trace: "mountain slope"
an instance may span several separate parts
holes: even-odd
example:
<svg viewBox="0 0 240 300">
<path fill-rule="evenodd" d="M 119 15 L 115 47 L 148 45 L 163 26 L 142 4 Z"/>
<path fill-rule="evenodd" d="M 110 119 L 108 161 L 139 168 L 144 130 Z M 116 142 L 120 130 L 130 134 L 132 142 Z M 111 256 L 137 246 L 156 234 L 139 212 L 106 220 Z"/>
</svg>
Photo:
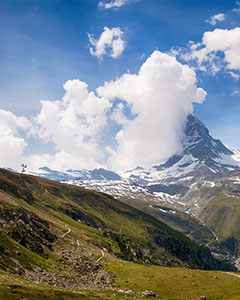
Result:
<svg viewBox="0 0 240 300">
<path fill-rule="evenodd" d="M 198 246 L 182 235 L 154 218 L 115 199 L 105 194 L 89 191 L 83 188 L 67 185 L 41 178 L 0 170 L 0 221 L 2 225 L 0 232 L 1 236 L 0 254 L 3 259 L 0 263 L 0 267 L 11 272 L 23 275 L 31 279 L 60 286 L 77 287 L 87 285 L 105 286 L 111 282 L 111 277 L 96 260 L 104 253 L 105 261 L 120 259 L 128 260 L 144 264 L 154 264 L 174 266 L 181 266 L 204 269 L 209 268 L 217 269 L 223 267 L 212 256 L 208 249 Z"/>
<path fill-rule="evenodd" d="M 195 218 L 183 211 L 184 203 L 180 202 L 178 198 L 167 193 L 176 193 L 176 187 L 172 185 L 162 185 L 165 194 L 163 193 L 154 192 L 153 186 L 144 187 L 134 184 L 129 183 L 126 181 L 100 181 L 92 180 L 90 181 L 74 180 L 67 183 L 88 188 L 97 191 L 103 192 L 113 196 L 115 198 L 150 215 L 163 222 L 176 230 L 181 232 L 197 242 L 201 244 L 206 244 L 210 241 L 214 241 L 215 237 L 210 230 Z M 158 184 L 155 188 L 159 188 Z M 185 191 L 186 187 L 182 187 Z"/>
<path fill-rule="evenodd" d="M 220 242 L 226 243 L 226 241 L 232 241 L 229 245 L 228 249 L 234 254 L 238 257 L 240 253 L 240 210 L 240 171 L 233 171 L 224 173 L 220 179 L 216 182 L 217 188 L 211 198 L 199 213 L 199 216 L 203 222 L 207 224 L 218 236 Z"/>
</svg>

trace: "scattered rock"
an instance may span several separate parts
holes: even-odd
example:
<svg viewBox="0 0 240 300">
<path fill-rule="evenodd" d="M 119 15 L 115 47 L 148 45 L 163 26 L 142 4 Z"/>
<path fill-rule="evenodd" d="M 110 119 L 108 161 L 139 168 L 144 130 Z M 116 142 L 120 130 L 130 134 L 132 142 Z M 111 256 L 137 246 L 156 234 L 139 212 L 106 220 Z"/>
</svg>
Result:
<svg viewBox="0 0 240 300">
<path fill-rule="evenodd" d="M 132 290 L 124 289 L 119 289 L 117 290 L 119 293 L 132 294 L 133 294 L 133 291 Z"/>
<path fill-rule="evenodd" d="M 96 293 L 95 292 L 91 292 L 89 295 L 94 297 L 95 295 L 96 297 Z"/>
<path fill-rule="evenodd" d="M 156 297 L 156 294 L 153 292 L 149 290 L 144 291 L 141 295 L 143 297 Z"/>
<path fill-rule="evenodd" d="M 196 283 L 192 283 L 192 286 L 197 286 L 197 284 Z"/>
<path fill-rule="evenodd" d="M 98 289 L 107 288 L 112 281 L 112 275 L 103 268 L 101 264 L 94 261 L 90 261 L 85 258 L 81 258 L 79 251 L 73 251 L 65 249 L 59 249 L 57 253 L 61 259 L 62 264 L 66 270 L 60 274 L 54 273 L 36 266 L 31 270 L 26 270 L 24 276 L 31 280 L 50 285 L 63 288 L 78 289 L 88 288 L 89 289 Z"/>
</svg>

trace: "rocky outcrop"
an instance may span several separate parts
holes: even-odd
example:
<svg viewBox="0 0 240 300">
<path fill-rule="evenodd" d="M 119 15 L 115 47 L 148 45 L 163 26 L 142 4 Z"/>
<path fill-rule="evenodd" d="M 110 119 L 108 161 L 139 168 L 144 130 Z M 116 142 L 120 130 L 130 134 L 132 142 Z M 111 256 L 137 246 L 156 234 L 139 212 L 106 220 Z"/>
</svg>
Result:
<svg viewBox="0 0 240 300">
<path fill-rule="evenodd" d="M 0 190 L 4 190 L 3 191 L 8 193 L 18 198 L 22 199 L 28 203 L 28 204 L 32 204 L 34 202 L 34 198 L 32 194 L 29 190 L 22 188 L 16 185 L 11 182 L 1 180 L 0 183 Z"/>
<path fill-rule="evenodd" d="M 52 246 L 51 244 L 57 240 L 56 235 L 52 234 L 50 230 L 50 226 L 48 222 L 44 220 L 39 217 L 34 213 L 22 208 L 18 209 L 14 209 L 0 208 L 0 222 L 4 229 L 10 237 L 21 245 L 33 252 L 45 258 L 49 257 L 48 256 L 45 250 L 46 246 L 50 250 L 52 250 Z"/>
<path fill-rule="evenodd" d="M 64 207 L 59 207 L 58 210 L 62 212 L 72 218 L 72 219 L 87 225 L 99 229 L 97 228 L 101 228 L 105 227 L 104 223 L 101 220 L 94 216 L 95 217 L 91 217 L 78 209 L 72 205 L 66 203 Z"/>
</svg>

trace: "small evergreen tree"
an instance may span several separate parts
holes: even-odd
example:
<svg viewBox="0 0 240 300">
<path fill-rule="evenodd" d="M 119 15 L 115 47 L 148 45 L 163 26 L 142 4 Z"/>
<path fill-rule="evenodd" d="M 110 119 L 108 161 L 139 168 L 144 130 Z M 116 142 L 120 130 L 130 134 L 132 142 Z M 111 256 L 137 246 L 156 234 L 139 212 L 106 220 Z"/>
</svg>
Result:
<svg viewBox="0 0 240 300">
<path fill-rule="evenodd" d="M 25 171 L 27 167 L 28 166 L 23 163 L 21 166 L 22 168 L 21 173 L 23 174 Z"/>
</svg>

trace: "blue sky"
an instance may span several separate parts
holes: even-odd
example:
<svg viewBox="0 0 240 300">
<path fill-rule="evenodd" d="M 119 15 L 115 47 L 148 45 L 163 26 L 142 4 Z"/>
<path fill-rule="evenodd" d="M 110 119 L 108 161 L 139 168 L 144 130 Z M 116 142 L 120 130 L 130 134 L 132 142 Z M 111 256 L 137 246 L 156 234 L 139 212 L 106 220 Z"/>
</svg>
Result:
<svg viewBox="0 0 240 300">
<path fill-rule="evenodd" d="M 240 148 L 240 141 L 238 137 L 240 133 L 240 88 L 239 79 L 240 63 L 236 53 L 240 53 L 240 35 L 238 31 L 240 24 L 240 2 L 228 0 L 202 1 L 182 0 L 35 0 L 0 0 L 0 106 L 1 112 L 0 129 L 3 133 L 1 148 L 1 166 L 18 168 L 23 160 L 34 169 L 48 163 L 50 167 L 62 169 L 73 168 L 91 168 L 102 166 L 118 170 L 122 165 L 128 168 L 138 164 L 149 165 L 163 161 L 174 152 L 181 152 L 180 144 L 186 114 L 192 111 L 206 124 L 213 136 L 234 147 Z M 161 104 L 148 100 L 152 97 L 158 98 L 158 86 L 171 80 L 177 70 L 184 70 L 184 64 L 193 69 L 194 74 L 183 71 L 185 80 L 189 80 L 187 91 L 179 97 L 180 106 L 176 99 L 179 91 L 173 85 L 179 86 L 177 80 L 169 85 L 170 94 L 164 90 L 166 85 L 160 89 L 159 100 Z M 137 84 L 142 85 L 142 93 L 147 89 L 155 91 L 141 99 L 142 94 L 136 92 Z M 206 95 L 194 102 L 199 92 L 191 90 L 193 86 L 204 90 Z M 151 76 L 164 72 L 164 79 L 159 75 L 159 83 Z M 153 78 L 153 85 L 142 83 L 144 79 Z M 67 94 L 63 84 L 75 79 L 79 80 L 68 84 Z M 51 117 L 54 112 L 63 118 L 55 118 L 52 125 Z M 155 108 L 156 122 L 148 128 L 149 120 L 155 120 L 154 109 Z M 202 42 L 205 32 L 210 32 L 209 38 Z M 138 70 L 145 64 L 146 66 L 141 77 Z M 164 113 L 157 120 L 158 109 Z M 191 101 L 186 102 L 184 97 L 193 97 Z M 68 129 L 60 135 L 63 125 Z M 149 118 L 144 115 L 149 106 Z M 80 104 L 83 93 L 87 98 Z M 163 70 L 164 63 L 168 65 L 167 70 Z M 155 130 L 153 126 L 166 130 Z M 138 148 L 144 149 L 139 155 Z M 89 95 L 94 92 L 94 100 Z M 143 126 L 140 133 L 136 129 Z M 166 134 L 173 136 L 172 141 Z M 66 145 L 61 140 L 67 140 Z M 162 147 L 163 142 L 167 149 Z"/>
</svg>

